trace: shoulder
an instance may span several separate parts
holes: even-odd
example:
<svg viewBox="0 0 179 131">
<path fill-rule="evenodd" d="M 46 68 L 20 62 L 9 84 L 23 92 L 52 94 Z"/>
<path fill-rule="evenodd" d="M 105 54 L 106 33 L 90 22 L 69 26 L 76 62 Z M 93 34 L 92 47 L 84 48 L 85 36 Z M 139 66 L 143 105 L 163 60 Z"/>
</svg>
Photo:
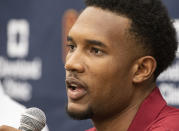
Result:
<svg viewBox="0 0 179 131">
<path fill-rule="evenodd" d="M 21 113 L 25 110 L 25 106 L 22 105 L 12 99 L 8 96 L 4 94 L 1 96 L 0 107 L 1 105 L 0 112 L 0 117 L 1 115 L 0 119 L 1 123 L 0 121 L 0 125 L 6 125 L 11 126 L 17 128 L 18 128 L 20 121 L 20 117 Z"/>
<path fill-rule="evenodd" d="M 161 111 L 161 112 L 159 116 L 149 125 L 146 131 L 162 131 L 160 130 L 165 131 L 178 131 L 179 129 L 179 123 L 178 125 L 179 117 L 179 109 L 173 107 L 167 106 Z"/>
</svg>

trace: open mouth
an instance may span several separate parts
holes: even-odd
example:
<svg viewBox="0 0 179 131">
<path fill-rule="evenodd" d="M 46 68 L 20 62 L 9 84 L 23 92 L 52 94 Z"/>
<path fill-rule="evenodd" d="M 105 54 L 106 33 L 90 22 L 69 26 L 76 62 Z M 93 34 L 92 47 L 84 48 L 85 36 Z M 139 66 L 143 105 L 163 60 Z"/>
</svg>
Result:
<svg viewBox="0 0 179 131">
<path fill-rule="evenodd" d="M 72 90 L 76 90 L 77 89 L 77 85 L 73 84 L 67 84 L 67 87 Z"/>
<path fill-rule="evenodd" d="M 77 79 L 70 77 L 69 79 L 69 76 L 66 80 L 67 92 L 68 97 L 73 100 L 77 100 L 82 98 L 83 97 L 87 94 L 87 86 L 82 82 Z"/>
</svg>

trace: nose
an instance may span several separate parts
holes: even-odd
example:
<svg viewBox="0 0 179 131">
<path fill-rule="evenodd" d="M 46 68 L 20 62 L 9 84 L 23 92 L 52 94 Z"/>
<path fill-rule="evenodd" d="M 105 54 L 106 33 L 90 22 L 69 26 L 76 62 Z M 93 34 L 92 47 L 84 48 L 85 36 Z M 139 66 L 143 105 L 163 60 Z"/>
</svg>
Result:
<svg viewBox="0 0 179 131">
<path fill-rule="evenodd" d="M 73 53 L 69 55 L 68 54 L 66 58 L 65 69 L 66 71 L 70 71 L 79 73 L 83 73 L 85 70 L 84 66 L 83 62 L 84 64 L 83 57 L 80 53 L 76 52 Z"/>
</svg>

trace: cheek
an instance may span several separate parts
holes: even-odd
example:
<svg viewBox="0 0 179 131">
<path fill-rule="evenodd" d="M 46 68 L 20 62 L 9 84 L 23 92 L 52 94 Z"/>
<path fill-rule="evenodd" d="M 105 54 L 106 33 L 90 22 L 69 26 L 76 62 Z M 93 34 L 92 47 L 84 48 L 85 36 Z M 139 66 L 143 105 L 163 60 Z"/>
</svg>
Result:
<svg viewBox="0 0 179 131">
<path fill-rule="evenodd" d="M 116 63 L 108 62 L 107 63 L 101 64 L 97 64 L 97 66 L 93 66 L 95 67 L 89 69 L 89 73 L 91 77 L 92 80 L 96 82 L 93 84 L 97 85 L 100 84 L 104 85 L 105 82 L 105 84 L 109 83 L 109 84 L 113 82 L 114 81 L 119 81 L 126 77 L 126 75 L 128 72 L 128 71 L 125 66 L 117 65 Z"/>
<path fill-rule="evenodd" d="M 110 92 L 112 92 L 114 86 L 116 87 L 120 82 L 120 76 L 121 78 L 119 70 L 115 66 L 111 66 L 111 64 L 106 64 L 106 66 L 102 65 L 103 66 L 94 67 L 93 70 L 89 70 L 89 79 L 88 83 L 90 84 L 90 89 L 91 95 L 98 97 L 102 97 L 110 94 Z M 119 73 L 116 73 L 117 72 Z"/>
<path fill-rule="evenodd" d="M 130 81 L 131 77 L 130 78 L 131 72 L 131 65 L 121 58 L 118 58 L 114 56 L 107 56 L 103 59 L 93 59 L 93 62 L 91 62 L 91 60 L 86 61 L 87 66 L 86 75 L 85 74 L 86 80 L 87 80 L 90 87 L 90 91 L 96 94 L 96 95 L 100 95 L 97 93 L 100 92 L 100 94 L 106 94 L 112 92 L 116 87 L 116 90 L 122 88 Z M 118 61 L 120 60 L 121 62 Z"/>
<path fill-rule="evenodd" d="M 90 87 L 90 89 L 92 93 L 92 95 L 94 95 L 97 97 L 103 97 L 113 95 L 117 93 L 115 92 L 125 92 L 125 88 L 129 87 L 130 85 L 130 69 L 125 66 L 118 65 L 114 63 L 112 65 L 109 61 L 108 63 L 104 64 L 103 65 L 94 67 L 93 70 L 89 70 L 90 77 L 89 81 L 91 89 Z"/>
</svg>

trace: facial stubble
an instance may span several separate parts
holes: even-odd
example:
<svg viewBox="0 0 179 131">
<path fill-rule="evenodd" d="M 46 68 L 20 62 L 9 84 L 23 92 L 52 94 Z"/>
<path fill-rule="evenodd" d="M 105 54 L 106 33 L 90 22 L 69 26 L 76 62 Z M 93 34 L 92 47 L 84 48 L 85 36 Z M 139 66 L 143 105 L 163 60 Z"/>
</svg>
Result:
<svg viewBox="0 0 179 131">
<path fill-rule="evenodd" d="M 66 106 L 66 111 L 67 113 L 72 119 L 77 120 L 83 120 L 92 118 L 94 113 L 93 112 L 92 108 L 90 107 L 89 107 L 85 110 L 80 112 L 76 112 L 68 109 L 68 106 Z"/>
</svg>

